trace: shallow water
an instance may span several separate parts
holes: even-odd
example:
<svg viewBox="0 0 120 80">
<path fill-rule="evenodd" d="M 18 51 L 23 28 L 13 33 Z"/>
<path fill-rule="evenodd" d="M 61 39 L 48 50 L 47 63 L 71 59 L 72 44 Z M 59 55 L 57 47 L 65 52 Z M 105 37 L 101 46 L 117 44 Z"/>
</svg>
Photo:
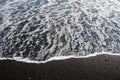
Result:
<svg viewBox="0 0 120 80">
<path fill-rule="evenodd" d="M 86 55 L 102 52 L 110 52 L 114 54 L 115 53 L 119 54 L 120 50 L 120 5 L 120 1 L 118 0 L 86 0 L 21 0 L 1 0 L 0 3 L 0 55 L 1 57 L 12 58 L 20 57 L 24 59 L 25 58 L 38 61 L 43 61 L 55 56 L 66 56 L 70 55 L 79 56 L 88 56 Z"/>
</svg>

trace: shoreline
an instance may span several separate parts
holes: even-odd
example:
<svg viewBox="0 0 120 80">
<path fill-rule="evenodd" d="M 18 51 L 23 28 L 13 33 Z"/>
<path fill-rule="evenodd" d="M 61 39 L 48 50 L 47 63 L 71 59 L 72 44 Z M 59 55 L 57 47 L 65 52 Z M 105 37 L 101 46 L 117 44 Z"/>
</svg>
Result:
<svg viewBox="0 0 120 80">
<path fill-rule="evenodd" d="M 13 60 L 0 60 L 0 80 L 119 80 L 120 78 L 120 56 L 114 55 L 102 54 L 104 55 L 99 55 L 87 58 L 71 58 L 63 60 L 55 60 L 45 63 L 40 63 L 38 64 L 34 63 L 30 63 L 28 64 L 24 62 L 21 62 Z"/>
<path fill-rule="evenodd" d="M 89 54 L 85 56 L 77 56 L 73 55 L 65 56 L 58 56 L 52 57 L 44 61 L 31 60 L 27 58 L 18 57 L 8 58 L 2 57 L 4 58 L 0 58 L 0 60 L 14 60 L 19 62 L 32 63 L 37 63 L 37 64 L 41 63 L 45 63 L 50 62 L 56 60 L 64 60 L 73 58 L 77 59 L 78 58 L 87 58 L 94 57 L 102 55 L 108 55 L 113 56 L 111 55 L 116 56 L 120 56 L 120 54 L 116 53 L 102 52 L 99 53 Z"/>
</svg>

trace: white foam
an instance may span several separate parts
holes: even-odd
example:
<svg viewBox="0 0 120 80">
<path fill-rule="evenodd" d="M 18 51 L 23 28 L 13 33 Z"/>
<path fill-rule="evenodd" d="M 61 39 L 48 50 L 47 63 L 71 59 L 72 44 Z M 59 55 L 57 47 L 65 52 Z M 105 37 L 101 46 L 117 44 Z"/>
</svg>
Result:
<svg viewBox="0 0 120 80">
<path fill-rule="evenodd" d="M 30 63 L 37 63 L 37 64 L 41 63 L 45 63 L 57 60 L 64 60 L 72 58 L 85 58 L 94 57 L 100 55 L 106 54 L 107 55 L 113 55 L 120 56 L 120 54 L 116 53 L 105 52 L 102 52 L 98 53 L 90 54 L 86 56 L 76 56 L 72 55 L 68 56 L 59 56 L 51 57 L 50 59 L 43 61 L 37 61 L 31 60 L 27 58 L 16 57 L 12 58 L 7 58 L 3 57 L 5 58 L 0 58 L 0 60 L 13 60 L 21 62 Z"/>
<path fill-rule="evenodd" d="M 75 17 L 75 23 L 71 24 L 72 25 L 77 24 L 75 25 L 82 26 L 80 25 L 82 24 L 78 23 L 80 21 L 76 18 L 80 18 L 80 13 L 83 14 L 80 12 L 76 13 L 76 10 L 77 8 L 79 12 L 79 5 L 76 9 L 75 7 L 74 9 L 73 2 L 77 1 L 82 4 L 81 9 L 88 17 L 88 18 L 92 18 L 90 20 L 92 19 L 93 15 L 98 14 L 98 19 L 95 24 L 91 23 L 92 26 L 96 25 L 96 29 L 94 28 L 93 28 L 95 32 L 97 32 L 101 39 L 102 40 L 98 43 L 101 45 L 102 45 L 105 39 L 105 38 L 109 37 L 104 30 L 104 29 L 101 28 L 100 23 L 105 22 L 102 19 L 102 17 L 108 19 L 106 20 L 111 21 L 107 17 L 111 15 L 109 14 L 113 12 L 111 11 L 115 11 L 120 12 L 120 7 L 119 9 L 120 2 L 117 1 L 119 0 L 100 0 L 102 1 L 96 0 L 78 0 L 69 0 L 69 4 L 71 8 L 71 13 L 67 16 L 72 16 L 71 21 L 72 22 L 74 22 L 73 18 L 74 19 Z M 77 35 L 77 38 L 79 38 L 79 40 L 75 42 L 79 42 L 79 44 L 81 44 L 83 43 L 83 39 L 79 36 L 80 32 L 84 31 L 83 30 L 83 28 L 81 27 L 80 28 L 82 30 L 77 32 L 76 29 L 72 29 L 68 23 L 67 27 L 63 26 L 61 32 L 58 31 L 56 36 L 55 34 L 56 40 L 53 41 L 53 44 L 50 50 L 44 50 L 42 47 L 40 55 L 45 55 L 43 54 L 48 52 L 48 51 L 52 52 L 56 49 L 55 48 L 57 41 L 57 35 L 59 36 L 59 39 L 63 34 L 72 36 L 72 38 L 73 39 L 69 39 L 69 36 L 66 36 L 66 40 L 69 40 L 69 42 L 75 40 L 76 36 L 74 36 L 72 35 Z M 26 58 L 17 57 L 11 58 L 1 58 L 1 60 L 3 60 L 7 59 L 19 61 L 23 62 L 32 63 L 44 63 L 55 60 L 62 60 L 72 58 L 86 58 L 102 54 L 118 55 L 120 54 L 115 54 L 106 52 L 102 52 L 100 53 L 90 54 L 86 56 L 79 56 L 79 57 L 71 55 L 72 56 L 61 56 L 53 57 L 45 61 L 31 61 L 30 59 Z M 62 9 L 61 5 L 62 6 L 64 6 L 62 3 L 59 7 L 63 10 L 60 10 L 55 7 L 55 9 L 52 9 L 52 12 L 56 12 L 59 11 L 58 14 L 59 14 L 58 19 L 61 16 L 63 20 L 65 20 L 67 24 L 67 18 L 68 17 L 63 17 L 62 14 L 64 14 L 66 11 L 66 9 Z M 6 19 L 4 24 L 7 25 L 9 25 L 9 21 L 6 21 L 10 13 L 11 12 L 7 10 L 15 7 L 10 6 L 11 3 L 8 3 L 10 4 L 6 4 L 3 9 L 6 9 L 7 12 L 9 12 L 8 15 L 6 13 Z M 41 8 L 41 10 L 44 14 L 44 11 L 46 11 L 46 9 L 44 9 L 45 8 L 48 6 L 52 5 L 56 3 L 56 0 L 47 0 L 50 2 L 47 4 L 42 6 L 43 8 L 43 10 L 43 12 Z M 63 52 L 67 50 L 68 50 L 70 44 L 68 42 L 67 44 L 64 48 L 60 50 L 59 55 Z M 51 13 L 46 14 L 45 12 L 45 15 L 47 15 L 46 19 L 47 21 L 51 20 L 55 25 L 57 22 L 51 19 L 51 18 L 48 16 L 53 14 Z M 99 10 L 97 13 L 93 14 L 92 12 L 88 12 L 87 10 L 93 9 L 91 8 Z M 84 43 L 85 45 L 86 50 L 88 50 L 88 48 L 92 45 L 89 45 L 89 41 L 88 43 Z M 51 24 L 46 24 L 48 25 L 49 25 L 47 29 L 44 29 L 44 30 L 41 34 L 48 30 L 49 29 Z M 83 48 L 83 46 L 79 47 L 79 49 L 82 49 L 78 51 L 82 53 L 86 53 L 84 51 L 82 52 L 81 51 Z M 51 40 L 53 40 L 47 36 L 49 44 L 51 44 Z M 117 17 L 115 14 L 115 20 L 118 24 L 120 22 L 117 19 Z M 110 30 L 117 28 L 112 26 L 109 26 Z M 78 44 L 72 43 L 72 46 L 73 48 Z M 14 3 L 22 0 L 15 0 L 15 2 L 11 2 Z M 87 20 L 83 20 L 83 22 L 86 21 L 87 24 L 91 24 L 87 22 Z M 97 45 L 96 50 L 99 50 L 100 47 L 99 48 Z M 63 44 L 59 43 L 58 46 L 59 47 Z M 5 27 L 3 26 L 4 27 L 0 27 L 0 30 L 3 30 L 1 29 Z M 104 34 L 101 34 L 100 30 L 102 30 L 102 33 Z M 68 31 L 65 31 L 66 28 Z M 31 37 L 30 40 L 31 41 L 32 41 Z M 15 4 L 17 5 L 21 4 L 19 3 L 20 4 Z M 43 23 L 41 24 L 45 24 L 46 23 Z M 67 8 L 67 6 L 64 7 Z M 31 33 L 30 33 L 28 34 L 33 34 Z M 106 45 L 106 43 L 103 44 Z M 43 22 L 45 22 L 44 20 Z M 107 24 L 106 26 L 108 26 Z M 79 30 L 79 26 L 78 29 Z M 89 34 L 88 32 L 87 34 Z M 8 34 L 7 36 L 9 36 Z M 12 34 L 11 36 L 13 36 Z M 73 51 L 72 53 L 74 53 Z M 81 54 L 83 55 L 85 54 Z M 74 4 L 75 6 L 75 3 Z M 49 9 L 48 10 L 49 12 Z M 3 40 L 4 42 L 4 39 Z"/>
</svg>

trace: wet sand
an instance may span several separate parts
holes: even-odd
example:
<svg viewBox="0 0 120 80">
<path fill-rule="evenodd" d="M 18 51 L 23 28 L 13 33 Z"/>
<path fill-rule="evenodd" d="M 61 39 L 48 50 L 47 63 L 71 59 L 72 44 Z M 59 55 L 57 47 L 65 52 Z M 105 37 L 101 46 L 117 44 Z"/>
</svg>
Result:
<svg viewBox="0 0 120 80">
<path fill-rule="evenodd" d="M 102 54 L 104 55 L 99 55 L 94 57 L 84 58 L 74 58 L 63 60 L 56 60 L 45 63 L 38 63 L 40 64 L 33 63 L 29 63 L 19 62 L 12 60 L 0 60 L 0 80 L 120 80 L 120 56 L 112 55 Z"/>
</svg>

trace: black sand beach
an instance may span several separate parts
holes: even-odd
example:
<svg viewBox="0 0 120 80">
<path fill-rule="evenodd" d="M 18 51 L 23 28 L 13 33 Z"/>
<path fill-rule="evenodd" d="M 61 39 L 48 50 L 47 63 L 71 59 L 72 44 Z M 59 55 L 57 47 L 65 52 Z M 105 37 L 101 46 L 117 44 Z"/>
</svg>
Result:
<svg viewBox="0 0 120 80">
<path fill-rule="evenodd" d="M 19 62 L 12 60 L 1 60 L 0 63 L 0 80 L 120 80 L 120 56 L 113 55 L 109 55 L 103 54 L 105 55 L 100 55 L 93 57 L 86 58 L 82 58 L 74 59 L 74 58 L 63 60 L 56 60 L 45 63 L 38 63 L 40 64 L 30 63 Z"/>
</svg>

